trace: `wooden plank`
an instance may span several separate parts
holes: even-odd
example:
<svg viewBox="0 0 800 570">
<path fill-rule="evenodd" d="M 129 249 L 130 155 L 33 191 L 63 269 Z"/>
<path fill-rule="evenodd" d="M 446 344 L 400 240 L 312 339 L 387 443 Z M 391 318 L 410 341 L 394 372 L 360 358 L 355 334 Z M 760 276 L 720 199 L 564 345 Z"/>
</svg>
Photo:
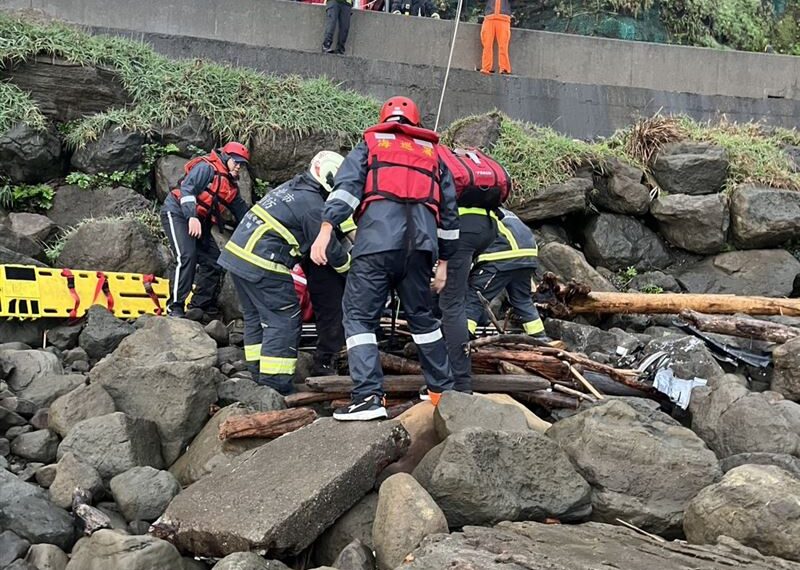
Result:
<svg viewBox="0 0 800 570">
<path fill-rule="evenodd" d="M 535 375 L 474 374 L 472 378 L 473 390 L 480 392 L 526 392 L 545 389 L 550 386 L 550 381 Z M 354 386 L 349 376 L 325 376 L 323 377 L 310 377 L 306 379 L 306 385 L 314 391 L 323 392 L 349 392 Z M 383 388 L 386 393 L 414 393 L 426 384 L 422 376 L 400 375 L 385 376 Z"/>
</svg>

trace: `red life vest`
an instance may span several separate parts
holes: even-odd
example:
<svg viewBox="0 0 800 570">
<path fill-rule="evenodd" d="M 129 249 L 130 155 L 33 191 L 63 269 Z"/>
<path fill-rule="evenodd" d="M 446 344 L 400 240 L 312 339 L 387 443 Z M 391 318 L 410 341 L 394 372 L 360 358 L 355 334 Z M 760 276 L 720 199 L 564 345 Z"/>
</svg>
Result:
<svg viewBox="0 0 800 570">
<path fill-rule="evenodd" d="M 444 146 L 439 145 L 440 157 L 452 174 L 456 190 L 457 202 L 459 206 L 495 209 L 501 206 L 509 197 L 512 187 L 511 179 L 506 169 L 490 157 L 475 148 L 464 149 L 458 148 L 452 150 Z"/>
<path fill-rule="evenodd" d="M 219 203 L 228 208 L 238 196 L 238 186 L 235 180 L 230 174 L 220 155 L 213 151 L 209 155 L 195 158 L 189 161 L 184 167 L 184 176 L 178 181 L 178 187 L 191 169 L 201 162 L 209 164 L 214 170 L 215 174 L 209 186 L 196 197 L 197 201 L 196 210 L 198 218 L 205 219 L 210 216 L 212 223 L 217 223 L 219 216 Z M 180 201 L 181 195 L 179 188 L 174 188 L 171 193 Z"/>
<path fill-rule="evenodd" d="M 438 218 L 441 200 L 438 148 L 439 136 L 432 131 L 395 122 L 377 124 L 365 130 L 364 137 L 368 150 L 367 164 L 368 168 L 364 197 L 355 217 L 356 221 L 371 202 L 384 199 L 402 203 L 424 203 Z"/>
<path fill-rule="evenodd" d="M 297 294 L 301 309 L 302 322 L 306 323 L 314 321 L 314 316 L 313 307 L 311 301 L 310 293 L 307 286 L 307 279 L 300 265 L 297 263 L 291 271 L 291 276 L 293 280 L 296 294 Z"/>
</svg>

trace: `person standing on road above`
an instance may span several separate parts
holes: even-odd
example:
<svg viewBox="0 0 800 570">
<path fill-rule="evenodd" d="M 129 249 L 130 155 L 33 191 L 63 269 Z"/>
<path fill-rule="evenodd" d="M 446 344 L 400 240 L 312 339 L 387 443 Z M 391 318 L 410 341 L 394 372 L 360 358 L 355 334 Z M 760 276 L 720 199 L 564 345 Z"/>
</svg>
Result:
<svg viewBox="0 0 800 570">
<path fill-rule="evenodd" d="M 511 19 L 512 15 L 510 0 L 487 0 L 481 29 L 482 59 L 480 72 L 487 75 L 493 73 L 494 47 L 495 39 L 498 45 L 498 62 L 500 74 L 511 74 L 511 66 L 509 56 L 509 47 L 511 32 Z"/>
<path fill-rule="evenodd" d="M 349 31 L 353 0 L 327 0 L 326 5 L 326 21 L 323 44 L 322 48 L 324 53 L 344 54 Z M 333 47 L 333 38 L 338 23 L 338 35 L 336 47 Z"/>
<path fill-rule="evenodd" d="M 355 384 L 351 405 L 334 411 L 336 420 L 368 420 L 387 417 L 383 396 L 383 380 L 376 335 L 382 310 L 392 288 L 396 290 L 406 313 L 413 340 L 416 344 L 431 400 L 436 406 L 443 391 L 451 390 L 453 386 L 447 352 L 439 322 L 433 316 L 430 288 L 440 292 L 447 280 L 447 261 L 456 250 L 459 234 L 454 185 L 450 172 L 439 157 L 437 133 L 421 127 L 420 113 L 413 101 L 404 97 L 393 97 L 382 106 L 378 124 L 366 130 L 362 141 L 349 153 L 336 176 L 334 189 L 325 204 L 319 236 L 311 248 L 311 260 L 320 265 L 327 262 L 326 251 L 334 229 L 353 213 L 358 226 L 343 303 L 344 325 L 350 374 Z M 439 260 L 433 286 L 430 282 L 434 263 Z"/>
</svg>

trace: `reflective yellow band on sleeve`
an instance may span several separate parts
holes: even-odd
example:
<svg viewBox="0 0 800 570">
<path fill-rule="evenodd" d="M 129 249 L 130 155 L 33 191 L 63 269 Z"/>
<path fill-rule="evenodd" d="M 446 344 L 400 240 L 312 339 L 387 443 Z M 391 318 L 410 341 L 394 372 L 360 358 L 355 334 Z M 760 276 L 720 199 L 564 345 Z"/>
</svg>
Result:
<svg viewBox="0 0 800 570">
<path fill-rule="evenodd" d="M 297 360 L 296 358 L 286 358 L 262 356 L 260 360 L 259 372 L 263 374 L 294 374 Z"/>
<path fill-rule="evenodd" d="M 472 214 L 475 215 L 479 215 L 488 216 L 496 220 L 498 219 L 497 215 L 492 211 L 488 210 L 484 208 L 468 207 L 459 207 L 458 212 L 459 216 Z"/>
<path fill-rule="evenodd" d="M 346 263 L 341 266 L 333 266 L 334 270 L 338 273 L 343 273 L 348 272 L 351 266 L 351 257 L 349 253 L 347 255 L 347 259 Z"/>
<path fill-rule="evenodd" d="M 478 324 L 476 321 L 469 319 L 467 321 L 468 329 L 470 333 L 475 334 Z"/>
<path fill-rule="evenodd" d="M 344 233 L 348 233 L 357 229 L 357 226 L 352 216 L 350 217 L 341 224 L 340 223 L 339 229 Z"/>
<path fill-rule="evenodd" d="M 477 262 L 480 263 L 523 258 L 528 257 L 538 257 L 538 248 L 529 248 L 525 249 L 509 250 L 478 255 Z"/>
</svg>

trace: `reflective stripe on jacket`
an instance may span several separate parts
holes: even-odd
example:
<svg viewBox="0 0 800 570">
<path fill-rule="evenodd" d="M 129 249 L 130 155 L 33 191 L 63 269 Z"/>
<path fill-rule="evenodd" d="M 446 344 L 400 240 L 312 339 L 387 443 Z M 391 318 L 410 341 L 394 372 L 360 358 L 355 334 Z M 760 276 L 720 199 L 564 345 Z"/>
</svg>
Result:
<svg viewBox="0 0 800 570">
<path fill-rule="evenodd" d="M 503 266 L 499 269 L 506 270 L 515 269 L 523 267 L 535 267 L 537 262 L 538 250 L 533 233 L 513 212 L 505 209 L 500 209 L 504 217 L 498 223 L 498 234 L 495 240 L 487 250 L 477 258 L 477 264 L 491 263 Z"/>
</svg>

